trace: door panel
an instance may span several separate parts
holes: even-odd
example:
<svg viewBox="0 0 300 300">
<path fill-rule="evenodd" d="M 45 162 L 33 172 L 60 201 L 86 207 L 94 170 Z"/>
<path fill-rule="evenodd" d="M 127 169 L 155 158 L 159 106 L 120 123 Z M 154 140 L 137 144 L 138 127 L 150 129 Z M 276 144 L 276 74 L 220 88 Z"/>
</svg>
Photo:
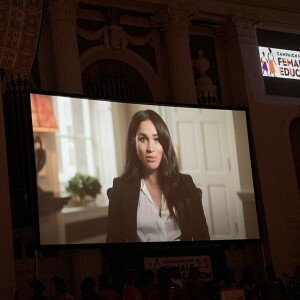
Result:
<svg viewBox="0 0 300 300">
<path fill-rule="evenodd" d="M 219 122 L 203 122 L 201 124 L 203 135 L 203 141 L 204 161 L 206 169 L 206 172 L 224 172 L 224 161 L 222 156 L 221 147 L 221 142 L 219 130 Z"/>
<path fill-rule="evenodd" d="M 207 187 L 208 191 L 208 201 L 210 205 L 210 209 L 211 215 L 210 217 L 211 221 L 211 232 L 214 238 L 221 238 L 228 237 L 231 233 L 231 229 L 229 215 L 230 215 L 229 211 L 227 195 L 226 191 L 228 188 L 224 185 L 210 185 Z"/>
<path fill-rule="evenodd" d="M 178 144 L 180 148 L 179 159 L 179 164 L 181 169 L 183 168 L 189 172 L 197 172 L 200 168 L 199 159 L 197 151 L 198 147 L 197 146 L 197 141 L 196 130 L 194 126 L 194 122 L 187 122 L 179 121 L 177 124 L 178 140 Z"/>
<path fill-rule="evenodd" d="M 179 166 L 181 172 L 192 176 L 196 186 L 202 189 L 203 195 L 202 201 L 210 233 L 211 239 L 227 239 L 240 238 L 242 233 L 242 228 L 243 216 L 238 215 L 238 202 L 236 190 L 234 183 L 234 172 L 231 168 L 232 163 L 237 159 L 230 149 L 234 148 L 232 115 L 230 111 L 198 109 L 199 110 L 190 110 L 178 108 L 174 108 L 173 112 L 167 118 L 171 123 L 170 130 L 179 161 Z"/>
</svg>

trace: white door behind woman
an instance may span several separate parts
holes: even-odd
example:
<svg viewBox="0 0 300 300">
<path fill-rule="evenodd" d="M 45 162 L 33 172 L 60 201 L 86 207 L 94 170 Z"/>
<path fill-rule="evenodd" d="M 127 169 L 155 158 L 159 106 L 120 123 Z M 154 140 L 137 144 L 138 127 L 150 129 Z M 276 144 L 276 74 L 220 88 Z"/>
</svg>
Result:
<svg viewBox="0 0 300 300">
<path fill-rule="evenodd" d="M 239 187 L 238 171 L 235 136 L 234 132 L 232 112 L 223 110 L 211 110 L 203 109 L 193 110 L 182 108 L 175 108 L 165 116 L 171 132 L 174 145 L 178 155 L 180 171 L 191 175 L 197 187 L 201 188 L 203 193 L 202 201 L 210 233 L 211 239 L 215 240 L 236 239 L 245 238 L 244 219 L 242 205 L 238 197 Z"/>
</svg>

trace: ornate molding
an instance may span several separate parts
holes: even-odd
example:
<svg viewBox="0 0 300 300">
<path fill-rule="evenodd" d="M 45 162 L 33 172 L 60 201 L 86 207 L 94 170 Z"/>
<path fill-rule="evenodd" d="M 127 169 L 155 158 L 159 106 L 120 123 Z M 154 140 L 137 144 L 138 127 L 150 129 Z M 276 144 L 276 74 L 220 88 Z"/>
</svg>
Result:
<svg viewBox="0 0 300 300">
<path fill-rule="evenodd" d="M 217 93 L 217 87 L 213 82 L 211 77 L 207 75 L 207 72 L 210 68 L 210 62 L 204 54 L 202 49 L 198 49 L 198 55 L 197 59 L 193 60 L 192 63 L 193 67 L 199 72 L 199 74 L 198 78 L 195 78 L 196 90 L 197 94 L 198 102 L 204 104 L 217 104 L 218 100 Z"/>
<path fill-rule="evenodd" d="M 155 15 L 152 17 L 151 22 L 151 26 L 156 27 L 160 27 L 164 32 L 169 34 L 173 34 L 177 37 L 181 31 L 185 36 L 188 32 L 191 20 L 194 15 L 194 12 L 190 10 L 186 10 L 172 7 L 168 7 L 168 8 L 160 11 Z"/>
<path fill-rule="evenodd" d="M 256 29 L 261 22 L 261 18 L 257 16 L 251 15 L 243 15 L 237 12 L 229 16 L 223 27 L 215 28 L 215 36 L 220 40 L 223 45 L 225 50 L 229 50 L 235 43 L 246 44 L 257 44 Z"/>
<path fill-rule="evenodd" d="M 28 71 L 31 69 L 37 47 L 41 24 L 43 0 L 32 1 L 24 0 L 22 1 L 2 1 L 0 5 L 0 68 L 24 71 Z"/>
<path fill-rule="evenodd" d="M 48 1 L 48 4 L 46 8 L 45 7 L 46 14 L 50 22 L 58 22 L 65 21 L 69 20 L 70 21 L 76 22 L 76 14 L 77 4 L 80 0 L 50 0 L 52 1 Z"/>
<path fill-rule="evenodd" d="M 239 39 L 240 43 L 253 44 L 257 43 L 256 42 L 256 31 L 255 31 L 257 27 L 261 22 L 261 18 L 259 16 L 253 15 L 244 15 L 240 13 L 237 12 L 231 16 L 231 18 L 232 24 L 236 31 L 238 39 Z"/>
<path fill-rule="evenodd" d="M 137 37 L 129 35 L 121 25 L 116 24 L 104 25 L 101 29 L 95 31 L 91 31 L 87 30 L 77 27 L 77 34 L 87 40 L 103 40 L 104 47 L 108 49 L 126 49 L 127 45 L 130 44 L 136 46 L 141 46 L 149 43 L 152 47 L 153 31 L 146 35 Z"/>
</svg>

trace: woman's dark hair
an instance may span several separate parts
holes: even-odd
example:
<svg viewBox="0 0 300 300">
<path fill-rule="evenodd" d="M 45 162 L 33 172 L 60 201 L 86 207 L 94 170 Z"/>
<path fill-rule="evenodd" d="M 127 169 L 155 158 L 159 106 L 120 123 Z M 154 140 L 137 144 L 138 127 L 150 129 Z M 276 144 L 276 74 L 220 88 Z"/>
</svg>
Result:
<svg viewBox="0 0 300 300">
<path fill-rule="evenodd" d="M 138 175 L 141 178 L 143 170 L 143 166 L 137 154 L 136 145 L 136 134 L 141 122 L 149 120 L 154 124 L 157 132 L 159 141 L 163 149 L 163 155 L 161 163 L 159 167 L 159 181 L 163 192 L 166 198 L 170 212 L 173 213 L 172 205 L 168 199 L 174 188 L 177 186 L 179 178 L 179 170 L 176 156 L 168 128 L 166 124 L 159 114 L 152 110 L 143 110 L 135 113 L 132 118 L 129 127 L 126 144 L 126 161 L 124 171 L 122 175 L 124 179 L 130 179 Z"/>
</svg>

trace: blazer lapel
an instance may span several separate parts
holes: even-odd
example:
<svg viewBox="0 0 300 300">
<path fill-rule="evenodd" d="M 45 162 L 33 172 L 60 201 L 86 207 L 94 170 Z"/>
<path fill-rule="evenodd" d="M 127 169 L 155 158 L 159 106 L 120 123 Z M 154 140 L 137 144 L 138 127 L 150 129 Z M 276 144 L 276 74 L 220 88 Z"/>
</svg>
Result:
<svg viewBox="0 0 300 300">
<path fill-rule="evenodd" d="M 124 199 L 123 204 L 123 209 L 125 224 L 126 232 L 126 236 L 127 242 L 136 242 L 137 240 L 137 208 L 139 199 L 140 187 L 140 181 L 139 179 L 128 182 L 124 182 L 124 187 L 123 185 L 122 192 L 124 193 L 123 198 Z"/>
</svg>

